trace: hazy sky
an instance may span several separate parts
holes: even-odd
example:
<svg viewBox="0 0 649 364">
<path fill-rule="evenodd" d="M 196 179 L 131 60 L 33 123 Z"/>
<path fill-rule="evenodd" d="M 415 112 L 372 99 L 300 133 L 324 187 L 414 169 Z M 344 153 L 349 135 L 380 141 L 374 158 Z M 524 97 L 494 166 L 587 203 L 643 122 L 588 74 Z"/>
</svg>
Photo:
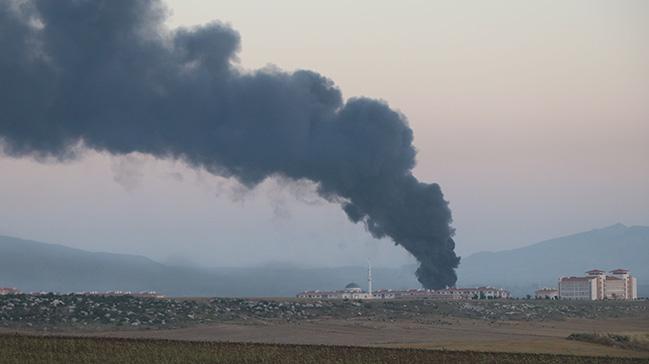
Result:
<svg viewBox="0 0 649 364">
<path fill-rule="evenodd" d="M 454 213 L 457 249 L 461 255 L 484 250 L 509 249 L 553 237 L 617 223 L 649 225 L 649 3 L 645 1 L 400 1 L 240 1 L 169 0 L 171 27 L 195 25 L 218 19 L 232 25 L 242 36 L 241 66 L 251 69 L 272 65 L 288 70 L 313 69 L 335 80 L 346 97 L 363 95 L 383 99 L 408 116 L 419 152 L 416 174 L 421 180 L 440 182 Z M 90 152 L 80 160 L 59 164 L 0 156 L 0 233 L 94 250 L 143 254 L 159 260 L 229 266 L 284 262 L 319 265 L 364 264 L 369 257 L 378 265 L 398 265 L 412 260 L 389 241 L 375 241 L 358 226 L 350 224 L 340 209 L 316 197 L 310 185 L 288 186 L 273 180 L 246 194 L 236 183 L 171 162 L 140 155 L 119 158 Z"/>
</svg>

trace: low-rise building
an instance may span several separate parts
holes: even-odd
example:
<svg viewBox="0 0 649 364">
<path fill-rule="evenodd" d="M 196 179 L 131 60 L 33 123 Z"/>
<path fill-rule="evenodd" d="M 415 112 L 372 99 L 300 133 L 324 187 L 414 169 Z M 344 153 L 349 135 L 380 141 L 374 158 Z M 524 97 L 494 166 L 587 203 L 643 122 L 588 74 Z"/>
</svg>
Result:
<svg viewBox="0 0 649 364">
<path fill-rule="evenodd" d="M 0 295 L 17 294 L 21 293 L 20 292 L 17 288 L 14 288 L 0 287 Z"/>
<path fill-rule="evenodd" d="M 91 291 L 77 292 L 81 295 L 98 296 L 130 296 L 146 298 L 165 298 L 165 296 L 155 291 L 139 291 L 135 292 L 131 291 L 123 291 L 118 290 L 114 291 Z"/>
<path fill-rule="evenodd" d="M 535 291 L 535 298 L 540 299 L 558 299 L 559 297 L 559 290 L 555 288 L 542 288 Z"/>
<path fill-rule="evenodd" d="M 426 296 L 431 298 L 438 299 L 466 300 L 473 299 L 506 299 L 511 297 L 510 291 L 500 288 L 485 286 L 487 287 L 465 288 L 451 288 L 436 290 L 428 290 Z"/>
<path fill-rule="evenodd" d="M 392 299 L 396 298 L 396 292 L 399 292 L 389 289 L 380 289 L 373 292 L 376 299 Z"/>
<path fill-rule="evenodd" d="M 422 289 L 396 290 L 380 289 L 371 293 L 363 291 L 356 285 L 350 284 L 344 290 L 334 291 L 306 291 L 297 295 L 300 298 L 325 299 L 427 299 L 450 300 L 492 299 L 506 299 L 511 297 L 510 292 L 502 288 L 488 287 L 466 288 L 451 288 L 435 290 Z"/>
<path fill-rule="evenodd" d="M 372 290 L 372 274 L 371 265 L 368 265 L 368 291 L 364 291 L 355 283 L 350 283 L 342 290 L 327 291 L 315 290 L 302 292 L 297 295 L 298 298 L 319 299 L 415 299 L 419 298 L 426 299 L 457 300 L 480 299 L 496 299 L 511 298 L 510 292 L 504 289 L 492 287 L 462 288 L 451 288 L 435 290 L 423 289 L 397 290 L 382 289 L 375 291 Z"/>
<path fill-rule="evenodd" d="M 374 298 L 374 295 L 368 292 L 363 291 L 357 284 L 352 282 L 347 285 L 343 290 L 325 291 L 318 290 L 308 291 L 303 292 L 297 295 L 298 298 L 323 299 L 370 299 Z"/>
</svg>

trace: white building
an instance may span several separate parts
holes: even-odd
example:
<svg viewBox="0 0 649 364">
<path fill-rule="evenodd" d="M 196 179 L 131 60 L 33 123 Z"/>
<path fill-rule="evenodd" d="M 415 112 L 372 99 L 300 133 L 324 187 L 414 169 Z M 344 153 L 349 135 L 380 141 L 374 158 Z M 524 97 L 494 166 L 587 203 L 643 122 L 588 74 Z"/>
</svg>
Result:
<svg viewBox="0 0 649 364">
<path fill-rule="evenodd" d="M 491 287 L 464 288 L 452 288 L 433 290 L 422 289 L 402 291 L 393 291 L 395 298 L 423 298 L 447 300 L 459 300 L 482 299 L 506 299 L 511 297 L 510 292 L 501 288 Z"/>
<path fill-rule="evenodd" d="M 20 292 L 18 289 L 14 288 L 12 288 L 0 287 L 0 295 L 19 294 Z"/>
<path fill-rule="evenodd" d="M 586 277 L 562 277 L 559 282 L 559 295 L 561 299 L 586 300 L 594 300 L 598 299 L 597 277 L 588 276 Z"/>
<path fill-rule="evenodd" d="M 327 291 L 322 291 L 318 290 L 312 291 L 306 291 L 297 295 L 298 298 L 323 299 L 362 299 L 385 298 L 384 295 L 374 296 L 372 289 L 372 272 L 371 265 L 368 261 L 368 274 L 367 278 L 368 282 L 368 292 L 363 291 L 361 287 L 354 282 L 347 284 L 343 290 Z"/>
<path fill-rule="evenodd" d="M 631 276 L 628 270 L 624 269 L 616 269 L 611 271 L 612 275 L 607 276 L 605 283 L 605 297 L 608 299 L 637 299 L 637 282 L 636 278 Z"/>
<path fill-rule="evenodd" d="M 605 271 L 595 269 L 587 272 L 585 277 L 561 277 L 559 281 L 559 296 L 563 299 L 590 300 L 615 299 L 637 299 L 637 280 L 629 274 L 628 270 L 622 269 L 618 269 L 611 271 L 611 275 L 607 275 Z"/>
<path fill-rule="evenodd" d="M 555 288 L 542 288 L 535 291 L 535 298 L 540 299 L 558 299 L 559 297 L 559 290 Z"/>
<path fill-rule="evenodd" d="M 315 291 L 305 291 L 297 295 L 298 298 L 319 299 L 412 299 L 420 298 L 429 299 L 454 300 L 483 299 L 506 299 L 511 297 L 510 292 L 502 288 L 488 287 L 466 288 L 451 288 L 435 290 L 423 289 L 399 290 L 394 290 L 380 289 L 376 291 L 372 291 L 372 274 L 371 265 L 368 264 L 368 292 L 363 291 L 356 283 L 349 283 L 343 290 L 327 291 L 313 290 Z"/>
<path fill-rule="evenodd" d="M 371 293 L 362 291 L 356 284 L 350 283 L 344 290 L 336 291 L 307 291 L 297 295 L 300 298 L 325 299 L 425 299 L 448 300 L 496 299 L 507 299 L 511 297 L 510 292 L 502 288 L 488 287 L 466 288 L 451 288 L 435 290 L 422 289 L 396 290 L 379 289 Z"/>
<path fill-rule="evenodd" d="M 322 291 L 318 290 L 312 291 L 306 291 L 301 293 L 296 296 L 299 298 L 322 299 L 370 299 L 374 298 L 372 293 L 363 291 L 357 284 L 352 282 L 347 285 L 344 290 L 328 291 Z"/>
</svg>

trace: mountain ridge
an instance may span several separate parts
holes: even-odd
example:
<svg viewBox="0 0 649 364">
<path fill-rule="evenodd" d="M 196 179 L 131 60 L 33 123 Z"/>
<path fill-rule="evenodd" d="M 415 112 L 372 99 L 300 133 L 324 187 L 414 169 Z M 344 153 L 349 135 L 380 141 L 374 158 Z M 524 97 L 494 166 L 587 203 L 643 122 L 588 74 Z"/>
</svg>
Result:
<svg viewBox="0 0 649 364">
<path fill-rule="evenodd" d="M 351 281 L 363 282 L 366 278 L 367 267 L 306 268 L 270 266 L 257 268 L 239 268 L 225 267 L 197 268 L 167 265 L 143 256 L 100 252 L 91 252 L 58 244 L 44 243 L 31 240 L 0 236 L 0 286 L 15 287 L 25 292 L 38 291 L 70 292 L 119 290 L 124 291 L 137 291 L 154 290 L 169 296 L 292 296 L 303 290 L 318 289 L 339 289 Z M 416 286 L 415 272 L 386 268 L 374 268 L 374 276 L 389 288 L 408 288 Z"/>
<path fill-rule="evenodd" d="M 129 258 L 133 259 L 136 258 L 145 260 L 151 263 L 162 264 L 144 255 L 134 254 L 116 253 L 100 251 L 91 251 L 73 247 L 70 247 L 63 244 L 43 242 L 4 235 L 0 235 L 0 243 L 7 245 L 18 243 L 25 245 L 36 246 L 41 247 L 46 246 L 52 249 L 54 249 L 77 253 L 81 255 L 102 255 L 123 258 Z"/>
<path fill-rule="evenodd" d="M 512 290 L 515 294 L 524 295 L 523 291 L 531 292 L 540 286 L 556 286 L 559 277 L 583 275 L 585 271 L 595 268 L 610 270 L 618 268 L 628 268 L 631 274 L 639 278 L 639 284 L 644 286 L 649 278 L 649 227 L 638 225 L 628 227 L 620 223 L 610 226 L 542 241 L 521 248 L 492 252 L 482 252 L 470 255 L 464 258 L 458 270 L 459 285 L 474 285 L 495 284 Z"/>
<path fill-rule="evenodd" d="M 0 286 L 14 286 L 24 291 L 50 291 L 67 292 L 121 290 L 128 291 L 155 290 L 167 295 L 186 296 L 291 296 L 303 290 L 318 289 L 326 290 L 339 289 L 349 282 L 365 283 L 367 267 L 306 268 L 295 266 L 271 265 L 253 268 L 220 267 L 196 268 L 169 265 L 138 255 L 88 251 L 59 244 L 46 243 L 0 235 Z M 556 286 L 559 276 L 580 275 L 592 268 L 606 269 L 627 268 L 638 278 L 640 296 L 649 296 L 649 226 L 627 226 L 618 223 L 607 227 L 550 239 L 519 248 L 492 252 L 480 252 L 464 257 L 458 270 L 458 286 L 490 285 L 509 289 L 514 295 L 524 296 L 543 286 Z M 414 276 L 415 264 L 398 268 L 374 268 L 375 287 L 396 289 L 420 287 Z"/>
<path fill-rule="evenodd" d="M 603 231 L 612 231 L 620 229 L 636 229 L 634 228 L 648 229 L 649 231 L 649 226 L 638 225 L 634 225 L 628 226 L 621 223 L 617 223 L 612 225 L 601 228 L 597 228 L 582 232 L 573 233 L 568 235 L 547 239 L 542 241 L 519 247 L 508 249 L 499 250 L 491 251 L 479 251 L 468 255 L 467 257 L 470 257 L 483 254 L 489 254 L 510 252 L 525 249 L 531 248 L 535 246 L 550 243 L 554 241 L 590 233 L 594 232 Z"/>
</svg>

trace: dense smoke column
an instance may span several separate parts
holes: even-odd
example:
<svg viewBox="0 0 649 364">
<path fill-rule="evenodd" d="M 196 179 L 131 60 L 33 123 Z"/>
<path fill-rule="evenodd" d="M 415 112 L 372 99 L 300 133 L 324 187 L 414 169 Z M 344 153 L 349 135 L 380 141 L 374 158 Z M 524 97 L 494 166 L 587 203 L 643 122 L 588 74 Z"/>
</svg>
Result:
<svg viewBox="0 0 649 364">
<path fill-rule="evenodd" d="M 340 203 L 351 221 L 364 223 L 374 237 L 388 236 L 419 259 L 418 279 L 427 289 L 453 286 L 459 258 L 455 255 L 450 211 L 438 185 L 419 182 L 412 174 L 416 152 L 412 144 L 413 136 L 404 116 L 392 110 L 383 102 L 362 98 L 343 100 L 340 92 L 331 80 L 311 71 L 284 72 L 273 68 L 247 72 L 236 66 L 236 55 L 240 42 L 237 32 L 219 23 L 188 29 L 168 30 L 163 26 L 167 11 L 158 0 L 0 0 L 0 135 L 5 153 L 14 156 L 52 156 L 65 160 L 81 142 L 85 147 L 116 154 L 139 152 L 162 158 L 180 159 L 218 175 L 232 177 L 251 187 L 273 175 L 316 182 L 320 195 L 332 202 Z"/>
</svg>

